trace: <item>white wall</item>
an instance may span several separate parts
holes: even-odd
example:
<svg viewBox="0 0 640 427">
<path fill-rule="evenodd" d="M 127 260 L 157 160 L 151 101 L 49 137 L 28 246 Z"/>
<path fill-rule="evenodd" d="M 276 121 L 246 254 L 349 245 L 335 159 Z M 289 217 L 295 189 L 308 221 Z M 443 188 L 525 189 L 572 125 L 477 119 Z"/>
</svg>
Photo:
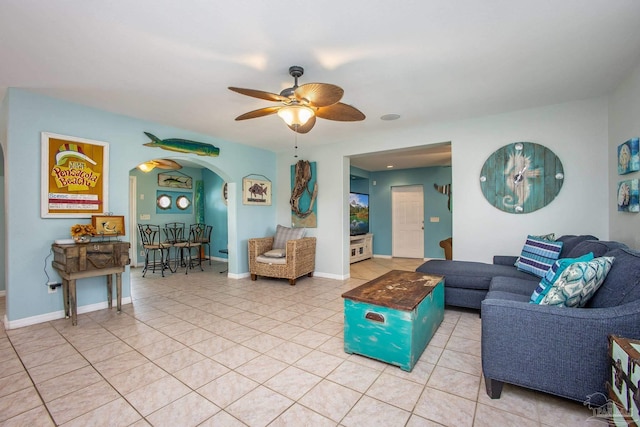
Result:
<svg viewBox="0 0 640 427">
<path fill-rule="evenodd" d="M 608 183 L 609 195 L 607 205 L 609 209 L 609 226 L 611 239 L 621 241 L 633 248 L 640 249 L 640 213 L 618 212 L 616 203 L 618 182 L 623 179 L 640 179 L 640 171 L 622 176 L 617 174 L 617 146 L 633 137 L 640 137 L 640 64 L 636 68 L 609 98 L 608 159 L 609 168 Z"/>
<path fill-rule="evenodd" d="M 359 141 L 344 141 L 337 144 L 313 147 L 311 142 L 306 145 L 304 159 L 317 162 L 319 191 L 318 196 L 318 228 L 308 232 L 318 237 L 315 275 L 331 277 L 349 277 L 348 248 L 347 207 L 349 172 L 348 156 L 357 154 L 452 141 L 453 235 L 456 259 L 489 262 L 494 254 L 518 254 L 527 234 L 553 233 L 560 234 L 592 234 L 602 239 L 608 239 L 607 130 L 607 99 L 599 98 L 455 122 L 430 124 L 422 127 L 379 134 L 363 143 Z M 565 182 L 557 198 L 545 208 L 529 214 L 518 215 L 505 213 L 490 205 L 480 191 L 479 176 L 483 163 L 492 152 L 505 145 L 517 141 L 535 142 L 553 150 L 562 160 L 565 172 Z M 288 204 L 291 189 L 281 184 L 277 190 L 277 217 L 280 224 L 290 223 Z M 289 164 L 295 163 L 291 152 L 278 155 L 278 182 L 289 182 Z"/>
</svg>

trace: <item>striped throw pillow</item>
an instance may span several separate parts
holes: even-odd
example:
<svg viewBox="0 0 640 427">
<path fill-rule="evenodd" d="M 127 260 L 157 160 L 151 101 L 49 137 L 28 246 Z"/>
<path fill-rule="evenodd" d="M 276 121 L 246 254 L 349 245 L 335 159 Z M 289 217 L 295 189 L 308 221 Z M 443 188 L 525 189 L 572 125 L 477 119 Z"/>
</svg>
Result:
<svg viewBox="0 0 640 427">
<path fill-rule="evenodd" d="M 558 258 L 562 248 L 563 242 L 546 240 L 533 236 L 529 235 L 526 240 L 525 244 L 520 255 L 517 265 L 518 270 L 530 273 L 542 278 Z"/>
<path fill-rule="evenodd" d="M 288 240 L 295 240 L 305 237 L 306 228 L 290 228 L 279 225 L 278 224 L 272 247 L 272 249 L 286 249 L 286 244 Z"/>
</svg>

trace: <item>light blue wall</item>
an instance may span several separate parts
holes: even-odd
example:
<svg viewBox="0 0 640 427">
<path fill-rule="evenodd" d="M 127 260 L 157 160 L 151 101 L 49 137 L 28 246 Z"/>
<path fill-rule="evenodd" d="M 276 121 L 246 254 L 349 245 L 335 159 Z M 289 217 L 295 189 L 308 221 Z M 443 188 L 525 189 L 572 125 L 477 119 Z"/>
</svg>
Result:
<svg viewBox="0 0 640 427">
<path fill-rule="evenodd" d="M 204 168 L 202 174 L 204 185 L 205 220 L 206 224 L 212 226 L 211 245 L 210 252 L 212 257 L 226 258 L 227 254 L 222 254 L 218 251 L 228 248 L 228 211 L 227 204 L 225 204 L 222 192 L 223 185 L 225 181 L 218 175 Z"/>
<path fill-rule="evenodd" d="M 392 255 L 392 215 L 391 188 L 395 186 L 418 185 L 423 185 L 424 193 L 424 214 L 425 218 L 424 241 L 424 258 L 444 258 L 443 250 L 439 245 L 440 241 L 451 236 L 452 230 L 452 215 L 447 206 L 447 197 L 434 189 L 433 184 L 443 185 L 451 183 L 451 167 L 430 167 L 392 171 L 370 172 L 370 230 L 374 235 L 374 255 Z M 434 223 L 429 221 L 431 217 L 438 217 L 440 222 Z"/>
<path fill-rule="evenodd" d="M 229 225 L 230 275 L 240 276 L 247 273 L 247 238 L 270 235 L 276 223 L 274 206 L 257 207 L 242 205 L 240 196 L 242 177 L 252 173 L 268 176 L 277 187 L 275 153 L 164 125 L 115 114 L 52 98 L 34 94 L 24 90 L 10 88 L 7 93 L 8 103 L 7 148 L 5 152 L 6 214 L 6 247 L 11 248 L 7 255 L 6 273 L 7 303 L 7 317 L 10 322 L 31 318 L 35 322 L 63 309 L 61 293 L 47 294 L 45 267 L 50 279 L 57 280 L 58 276 L 51 267 L 50 248 L 55 239 L 68 238 L 71 224 L 91 222 L 86 218 L 40 218 L 40 141 L 42 131 L 108 142 L 110 151 L 109 192 L 109 212 L 125 216 L 125 223 L 129 225 L 129 173 L 137 165 L 152 158 L 163 157 L 176 159 L 187 158 L 214 171 L 231 184 Z M 144 146 L 148 140 L 143 131 L 151 132 L 160 138 L 183 138 L 212 144 L 220 148 L 220 157 L 201 157 L 191 154 L 181 154 Z M 78 307 L 107 301 L 103 277 L 80 280 L 78 291 Z M 129 268 L 123 276 L 123 296 L 127 298 L 130 294 Z M 260 221 L 255 221 L 258 209 Z M 127 229 L 126 240 L 132 231 Z"/>
</svg>

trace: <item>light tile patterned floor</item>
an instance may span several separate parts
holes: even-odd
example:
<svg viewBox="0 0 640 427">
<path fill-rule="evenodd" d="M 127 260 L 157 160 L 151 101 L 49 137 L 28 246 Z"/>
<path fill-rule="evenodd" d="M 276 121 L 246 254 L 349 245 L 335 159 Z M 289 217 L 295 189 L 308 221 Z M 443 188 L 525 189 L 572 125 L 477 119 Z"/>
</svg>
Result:
<svg viewBox="0 0 640 427">
<path fill-rule="evenodd" d="M 231 280 L 221 273 L 225 264 L 215 262 L 203 272 L 140 277 L 140 269 L 132 269 L 132 304 L 125 306 L 122 314 L 107 310 L 80 315 L 77 328 L 64 319 L 0 333 L 0 426 L 197 426 L 408 426 L 596 426 L 600 424 L 587 420 L 592 413 L 581 404 L 507 385 L 500 400 L 491 400 L 485 395 L 480 362 L 480 319 L 477 312 L 448 308 L 441 326 L 411 373 L 361 356 L 344 354 L 342 336 L 342 293 L 392 269 L 414 270 L 419 261 L 375 259 L 352 265 L 352 280 L 342 281 L 304 277 L 293 287 L 285 280 Z"/>
</svg>

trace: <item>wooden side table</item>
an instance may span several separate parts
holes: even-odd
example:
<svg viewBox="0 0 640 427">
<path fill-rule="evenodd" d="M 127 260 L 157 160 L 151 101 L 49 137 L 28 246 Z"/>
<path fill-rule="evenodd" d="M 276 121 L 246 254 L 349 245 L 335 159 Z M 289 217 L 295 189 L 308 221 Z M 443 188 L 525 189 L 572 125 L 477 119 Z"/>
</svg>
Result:
<svg viewBox="0 0 640 427">
<path fill-rule="evenodd" d="M 62 277 L 63 299 L 66 318 L 71 317 L 73 325 L 77 325 L 77 313 L 76 280 L 91 277 L 106 276 L 108 307 L 112 309 L 112 301 L 113 273 L 116 277 L 116 287 L 117 311 L 121 313 L 122 276 L 125 266 L 130 263 L 129 254 L 130 243 L 126 242 L 101 242 L 95 243 L 63 245 L 53 244 L 52 249 L 54 253 L 53 267 Z"/>
</svg>

